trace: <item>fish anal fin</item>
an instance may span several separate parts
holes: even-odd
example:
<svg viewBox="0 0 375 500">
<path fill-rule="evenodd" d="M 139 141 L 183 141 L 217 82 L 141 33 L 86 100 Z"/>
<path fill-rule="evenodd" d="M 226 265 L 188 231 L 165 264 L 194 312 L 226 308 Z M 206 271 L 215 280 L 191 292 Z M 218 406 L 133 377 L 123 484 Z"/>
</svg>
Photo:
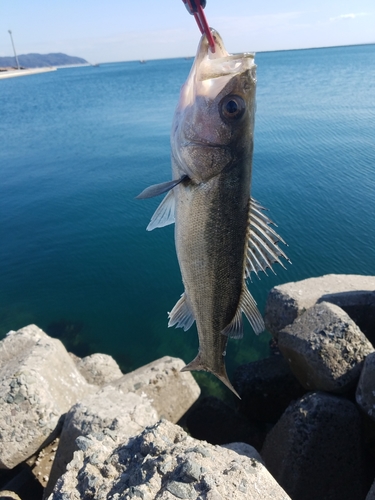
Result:
<svg viewBox="0 0 375 500">
<path fill-rule="evenodd" d="M 256 302 L 250 293 L 245 284 L 241 295 L 240 306 L 242 311 L 246 317 L 253 329 L 256 334 L 259 334 L 265 330 L 265 326 L 263 318 L 261 314 L 258 309 Z"/>
<path fill-rule="evenodd" d="M 257 304 L 244 283 L 238 307 L 235 315 L 230 323 L 223 329 L 221 333 L 231 338 L 238 339 L 243 338 L 243 328 L 242 313 L 246 316 L 255 333 L 258 334 L 264 331 L 265 327 L 263 319 L 257 307 Z"/>
<path fill-rule="evenodd" d="M 174 326 L 182 328 L 186 331 L 194 324 L 195 318 L 189 301 L 186 292 L 184 292 L 170 313 L 168 313 L 169 320 L 168 327 Z"/>
<path fill-rule="evenodd" d="M 148 232 L 156 228 L 160 228 L 175 223 L 175 199 L 173 190 L 169 192 L 165 197 L 157 208 L 152 217 L 146 229 Z"/>
<path fill-rule="evenodd" d="M 234 317 L 227 327 L 224 328 L 221 333 L 226 336 L 236 339 L 241 339 L 243 336 L 243 330 L 242 311 L 241 307 L 238 307 L 236 313 Z"/>
</svg>

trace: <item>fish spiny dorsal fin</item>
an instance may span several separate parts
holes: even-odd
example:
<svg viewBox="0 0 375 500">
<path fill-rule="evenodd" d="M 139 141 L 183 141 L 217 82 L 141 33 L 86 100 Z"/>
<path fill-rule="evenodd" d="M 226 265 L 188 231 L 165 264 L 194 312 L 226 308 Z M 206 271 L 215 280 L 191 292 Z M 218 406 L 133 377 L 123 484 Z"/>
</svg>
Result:
<svg viewBox="0 0 375 500">
<path fill-rule="evenodd" d="M 269 269 L 274 272 L 272 265 L 277 261 L 284 269 L 285 267 L 279 257 L 285 258 L 289 263 L 290 261 L 284 252 L 276 245 L 280 241 L 285 244 L 283 240 L 271 226 L 275 224 L 263 213 L 266 209 L 259 204 L 256 200 L 250 197 L 249 204 L 249 218 L 247 242 L 244 258 L 245 260 L 245 268 L 244 283 L 238 308 L 235 315 L 230 323 L 221 333 L 229 337 L 238 339 L 243 337 L 243 326 L 242 313 L 244 313 L 251 325 L 253 329 L 257 334 L 263 331 L 265 327 L 263 319 L 257 307 L 255 300 L 247 289 L 245 280 L 251 278 L 251 272 L 253 272 L 258 276 L 259 271 L 263 271 L 266 275 L 266 270 Z"/>
<path fill-rule="evenodd" d="M 266 209 L 259 204 L 256 200 L 250 197 L 249 210 L 248 245 L 246 252 L 245 278 L 249 278 L 251 273 L 254 272 L 258 275 L 259 270 L 267 274 L 265 269 L 269 268 L 275 275 L 272 265 L 277 261 L 284 269 L 285 267 L 279 257 L 284 257 L 290 264 L 290 261 L 284 252 L 277 246 L 278 242 L 286 243 L 270 225 L 276 225 L 262 212 Z"/>
<path fill-rule="evenodd" d="M 190 303 L 186 294 L 186 292 L 184 292 L 170 313 L 168 313 L 169 320 L 168 327 L 174 326 L 182 328 L 186 331 L 193 325 L 195 319 Z"/>
<path fill-rule="evenodd" d="M 245 281 L 242 289 L 240 300 L 235 316 L 228 326 L 221 332 L 222 334 L 232 338 L 238 339 L 243 337 L 243 326 L 242 313 L 245 315 L 256 334 L 261 333 L 265 328 L 264 322 L 256 303 L 246 286 Z"/>
</svg>

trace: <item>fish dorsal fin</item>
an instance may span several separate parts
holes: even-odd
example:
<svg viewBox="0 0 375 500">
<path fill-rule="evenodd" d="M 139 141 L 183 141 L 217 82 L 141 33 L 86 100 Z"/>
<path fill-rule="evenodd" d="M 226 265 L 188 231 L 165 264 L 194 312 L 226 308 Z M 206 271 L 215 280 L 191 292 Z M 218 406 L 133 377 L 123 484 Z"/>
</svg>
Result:
<svg viewBox="0 0 375 500">
<path fill-rule="evenodd" d="M 284 241 L 270 225 L 276 225 L 262 212 L 266 209 L 259 204 L 256 200 L 250 198 L 248 237 L 248 244 L 246 252 L 246 266 L 245 277 L 249 278 L 252 271 L 258 275 L 259 270 L 265 272 L 268 267 L 275 274 L 272 265 L 276 262 L 280 264 L 284 269 L 285 267 L 279 257 L 285 258 L 289 263 L 290 261 L 284 252 L 278 247 L 277 242 L 285 243 Z"/>
<path fill-rule="evenodd" d="M 251 272 L 255 272 L 258 275 L 259 270 L 266 273 L 267 268 L 271 269 L 273 273 L 272 265 L 277 261 L 284 269 L 285 267 L 280 259 L 281 256 L 290 262 L 287 256 L 277 245 L 279 241 L 285 244 L 284 240 L 279 236 L 275 230 L 270 226 L 275 224 L 263 213 L 266 209 L 259 204 L 256 200 L 250 197 L 249 210 L 248 240 L 246 250 L 246 260 L 244 282 L 240 300 L 236 313 L 232 320 L 221 333 L 232 338 L 242 338 L 243 334 L 243 324 L 242 313 L 244 313 L 256 334 L 261 333 L 265 328 L 263 319 L 258 309 L 254 299 L 248 290 L 246 284 L 245 279 L 250 277 Z"/>
<path fill-rule="evenodd" d="M 168 313 L 169 320 L 168 327 L 174 326 L 182 328 L 186 331 L 193 325 L 195 319 L 190 303 L 186 294 L 186 292 L 184 292 L 170 313 Z"/>
<path fill-rule="evenodd" d="M 154 197 L 167 192 L 174 188 L 177 185 L 187 179 L 188 179 L 188 175 L 184 175 L 177 179 L 176 179 L 162 183 L 153 185 L 143 190 L 140 194 L 136 196 L 136 199 L 145 199 Z"/>
<path fill-rule="evenodd" d="M 247 288 L 245 282 L 244 283 L 240 301 L 235 316 L 229 324 L 221 333 L 229 337 L 238 339 L 243 337 L 243 326 L 242 313 L 245 315 L 256 334 L 261 333 L 265 328 L 263 319 L 257 307 L 257 304 Z"/>
<path fill-rule="evenodd" d="M 160 228 L 175 223 L 175 201 L 174 192 L 171 190 L 165 197 L 157 208 L 150 221 L 146 229 L 150 231 L 156 228 Z"/>
</svg>

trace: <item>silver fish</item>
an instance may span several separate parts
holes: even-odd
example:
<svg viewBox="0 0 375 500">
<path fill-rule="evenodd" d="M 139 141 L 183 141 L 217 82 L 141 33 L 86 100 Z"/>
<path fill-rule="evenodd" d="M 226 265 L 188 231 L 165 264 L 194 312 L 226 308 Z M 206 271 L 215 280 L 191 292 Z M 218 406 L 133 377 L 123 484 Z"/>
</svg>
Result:
<svg viewBox="0 0 375 500">
<path fill-rule="evenodd" d="M 215 41 L 216 53 L 211 53 L 205 34 L 201 39 L 193 66 L 186 82 L 183 86 L 173 122 L 171 136 L 171 150 L 173 180 L 147 188 L 137 198 L 147 198 L 163 193 L 168 193 L 154 214 L 147 229 L 151 230 L 175 222 L 175 243 L 185 291 L 169 315 L 169 325 L 188 330 L 196 320 L 199 339 L 198 356 L 181 371 L 202 370 L 211 372 L 237 395 L 228 378 L 225 366 L 225 359 L 228 337 L 239 338 L 243 336 L 242 313 L 246 316 L 256 334 L 264 330 L 264 321 L 245 283 L 251 272 L 265 271 L 277 262 L 283 265 L 279 257 L 288 258 L 276 244 L 283 239 L 271 228 L 272 222 L 264 215 L 262 207 L 250 197 L 255 105 L 256 68 L 253 54 L 248 53 L 231 55 L 226 50 L 219 34 L 212 30 Z"/>
</svg>

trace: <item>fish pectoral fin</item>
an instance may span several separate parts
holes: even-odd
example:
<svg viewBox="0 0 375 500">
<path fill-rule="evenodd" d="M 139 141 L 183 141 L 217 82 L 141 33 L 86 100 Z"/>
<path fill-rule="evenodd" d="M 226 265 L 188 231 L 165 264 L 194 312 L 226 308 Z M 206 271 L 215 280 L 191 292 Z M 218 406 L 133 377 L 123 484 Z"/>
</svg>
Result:
<svg viewBox="0 0 375 500">
<path fill-rule="evenodd" d="M 244 283 L 243 289 L 241 295 L 239 305 L 235 315 L 231 322 L 222 330 L 222 334 L 232 338 L 238 339 L 243 337 L 243 326 L 242 313 L 245 315 L 256 334 L 261 333 L 265 328 L 263 319 L 257 307 L 257 304 Z"/>
<path fill-rule="evenodd" d="M 169 320 L 168 327 L 174 326 L 182 328 L 186 331 L 194 324 L 195 318 L 189 301 L 186 292 L 184 292 L 170 313 L 168 313 Z"/>
<path fill-rule="evenodd" d="M 164 198 L 154 213 L 146 229 L 148 232 L 156 228 L 160 228 L 175 223 L 175 201 L 174 192 L 171 190 Z"/>
<path fill-rule="evenodd" d="M 177 185 L 188 178 L 187 174 L 180 177 L 181 178 L 150 186 L 142 191 L 139 195 L 136 196 L 136 199 L 145 199 L 154 197 L 160 195 L 169 191 Z"/>
<path fill-rule="evenodd" d="M 258 271 L 262 271 L 266 274 L 266 269 L 269 268 L 275 274 L 272 265 L 276 262 L 285 268 L 284 264 L 280 259 L 281 256 L 291 263 L 287 256 L 277 245 L 279 241 L 286 244 L 279 234 L 270 226 L 275 224 L 262 212 L 266 209 L 259 204 L 256 200 L 250 197 L 249 212 L 248 242 L 246 258 L 246 268 L 245 277 L 250 278 L 251 272 L 255 272 L 258 276 Z"/>
</svg>

